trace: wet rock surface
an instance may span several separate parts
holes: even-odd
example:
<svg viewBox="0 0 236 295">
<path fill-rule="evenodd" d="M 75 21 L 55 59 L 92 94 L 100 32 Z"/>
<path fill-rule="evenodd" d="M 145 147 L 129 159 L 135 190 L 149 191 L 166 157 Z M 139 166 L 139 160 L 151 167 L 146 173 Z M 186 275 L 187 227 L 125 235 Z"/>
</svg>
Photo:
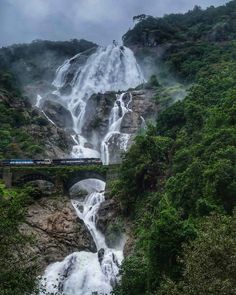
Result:
<svg viewBox="0 0 236 295">
<path fill-rule="evenodd" d="M 121 223 L 120 218 L 121 214 L 120 207 L 117 201 L 116 201 L 112 199 L 108 199 L 103 202 L 100 207 L 98 211 L 96 223 L 98 229 L 105 235 L 105 239 L 107 246 L 113 248 L 120 244 L 124 230 L 123 224 Z"/>
<path fill-rule="evenodd" d="M 109 127 L 109 119 L 110 113 L 116 99 L 116 93 L 114 92 L 107 92 L 104 94 L 100 94 L 102 93 L 92 95 L 89 99 L 86 106 L 84 120 L 84 124 L 82 130 L 82 134 L 87 138 L 91 139 L 95 136 L 94 135 L 101 138 L 104 137 Z"/>
<path fill-rule="evenodd" d="M 44 147 L 43 151 L 36 153 L 34 153 L 33 158 L 55 158 L 66 157 L 71 151 L 74 143 L 70 135 L 60 128 L 48 121 L 44 114 L 38 109 L 33 109 L 28 99 L 24 97 L 20 99 L 16 99 L 15 97 L 1 91 L 0 92 L 0 102 L 3 102 L 9 106 L 9 108 L 13 108 L 19 112 L 24 119 L 25 123 L 26 124 L 22 123 L 21 128 L 27 134 L 31 136 L 35 139 L 35 144 L 37 144 Z"/>
<path fill-rule="evenodd" d="M 20 230 L 28 235 L 32 235 L 34 238 L 34 244 L 23 249 L 25 253 L 30 259 L 35 258 L 39 265 L 42 272 L 50 263 L 63 260 L 68 255 L 76 251 L 82 250 L 96 252 L 96 247 L 91 236 L 82 221 L 78 219 L 74 209 L 68 197 L 64 196 L 57 196 L 54 195 L 50 196 L 45 196 L 35 201 L 27 208 L 26 221 L 21 227 Z"/>
<path fill-rule="evenodd" d="M 72 128 L 73 124 L 73 120 L 70 112 L 59 103 L 51 101 L 46 100 L 43 105 L 42 108 L 45 113 L 58 127 L 63 128 Z"/>
<path fill-rule="evenodd" d="M 98 259 L 100 264 L 101 264 L 104 257 L 105 251 L 102 247 L 98 252 Z"/>
</svg>

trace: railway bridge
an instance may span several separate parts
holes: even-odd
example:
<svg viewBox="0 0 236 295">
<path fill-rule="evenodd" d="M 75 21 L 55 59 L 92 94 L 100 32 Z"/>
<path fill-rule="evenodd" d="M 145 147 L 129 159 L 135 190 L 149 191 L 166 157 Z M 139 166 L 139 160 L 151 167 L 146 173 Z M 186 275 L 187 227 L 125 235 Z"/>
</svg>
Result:
<svg viewBox="0 0 236 295">
<path fill-rule="evenodd" d="M 72 186 L 78 182 L 85 179 L 93 178 L 98 179 L 103 181 L 107 181 L 115 179 L 118 177 L 118 169 L 119 165 L 89 165 L 57 166 L 43 165 L 45 166 L 8 166 L 0 168 L 0 176 L 8 188 L 16 186 L 17 187 L 22 186 L 27 183 L 33 181 L 40 180 L 44 180 L 54 184 L 57 189 L 62 190 L 66 194 Z"/>
</svg>

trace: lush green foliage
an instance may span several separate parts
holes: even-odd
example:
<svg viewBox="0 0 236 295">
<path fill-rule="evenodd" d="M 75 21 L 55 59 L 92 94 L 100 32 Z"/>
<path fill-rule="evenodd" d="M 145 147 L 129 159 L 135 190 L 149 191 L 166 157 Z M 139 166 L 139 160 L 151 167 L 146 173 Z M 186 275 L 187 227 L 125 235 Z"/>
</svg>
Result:
<svg viewBox="0 0 236 295">
<path fill-rule="evenodd" d="M 194 81 L 198 72 L 203 69 L 207 69 L 209 64 L 221 62 L 228 62 L 236 57 L 236 45 L 235 40 L 231 40 L 223 42 L 210 42 L 202 40 L 194 42 L 192 41 L 177 43 L 169 47 L 164 53 L 162 62 L 166 65 L 168 70 L 173 74 L 185 81 L 190 82 Z"/>
<path fill-rule="evenodd" d="M 236 35 L 236 1 L 234 0 L 225 5 L 216 8 L 211 7 L 206 10 L 202 10 L 201 8 L 196 6 L 193 10 L 185 14 L 175 14 L 167 15 L 162 18 L 156 18 L 149 16 L 141 17 L 136 25 L 124 35 L 124 43 L 129 46 L 137 46 L 141 48 L 138 54 L 140 59 L 148 54 L 158 66 L 160 69 L 160 64 L 163 64 L 162 75 L 166 76 L 168 72 L 184 81 L 194 81 L 200 69 L 207 68 L 209 64 L 221 62 L 227 62 L 236 58 L 236 47 L 235 43 Z M 153 54 L 152 47 L 159 47 L 163 53 L 161 59 Z"/>
<path fill-rule="evenodd" d="M 234 230 L 235 216 L 227 217 L 233 213 L 236 201 L 236 62 L 234 32 L 230 31 L 227 36 L 228 42 L 220 45 L 206 45 L 203 37 L 198 41 L 202 43 L 183 42 L 176 47 L 176 55 L 171 52 L 169 62 L 173 63 L 176 57 L 176 67 L 185 78 L 195 77 L 195 82 L 188 91 L 186 98 L 173 104 L 159 115 L 155 126 L 149 126 L 146 133 L 138 136 L 134 144 L 124 158 L 120 178 L 113 190 L 113 194 L 118 197 L 126 214 L 135 223 L 135 240 L 134 251 L 125 261 L 122 268 L 123 277 L 120 285 L 115 289 L 115 294 L 129 295 L 160 294 L 172 295 L 183 294 L 234 294 L 236 289 L 234 260 L 235 250 L 235 237 Z M 163 91 L 160 85 L 156 85 L 157 93 L 156 102 L 164 102 Z M 224 17 L 223 13 L 236 3 L 232 1 L 230 5 L 214 11 Z M 189 14 L 200 13 L 202 19 L 215 10 L 211 9 L 205 13 L 198 9 Z M 195 52 L 203 50 L 205 54 L 185 54 L 194 50 L 195 45 Z"/>
<path fill-rule="evenodd" d="M 85 51 L 97 45 L 93 43 L 82 39 L 80 40 L 74 39 L 69 41 L 58 41 L 40 40 L 36 40 L 29 44 L 16 44 L 9 47 L 4 47 L 0 49 L 0 68 L 3 69 L 8 70 L 17 60 L 22 59 L 31 60 L 37 56 L 41 54 L 45 54 L 45 52 L 49 53 L 53 56 L 61 56 L 64 58 L 73 56 L 80 52 Z"/>
<path fill-rule="evenodd" d="M 20 224 L 24 221 L 25 211 L 25 207 L 28 202 L 27 192 L 19 189 L 18 191 L 5 189 L 3 185 L 0 185 L 0 259 L 0 295 L 21 295 L 30 294 L 35 286 L 35 277 L 37 269 L 34 264 L 32 256 L 32 261 L 27 261 L 24 255 L 24 250 L 25 244 L 31 242 L 31 237 L 24 236 L 19 230 Z"/>
<path fill-rule="evenodd" d="M 191 11 L 190 11 L 185 14 L 173 14 L 167 15 L 162 18 L 157 18 L 150 16 L 141 15 L 141 17 L 135 19 L 139 20 L 133 29 L 128 31 L 123 38 L 125 44 L 130 45 L 139 44 L 151 46 L 168 42 L 179 42 L 203 40 L 214 41 L 223 41 L 233 39 L 236 37 L 236 25 L 235 21 L 236 17 L 235 13 L 236 5 L 236 1 L 232 1 L 223 6 L 216 8 L 212 6 L 205 10 L 203 10 L 197 6 Z"/>
<path fill-rule="evenodd" d="M 31 111 L 29 103 L 26 100 L 21 94 L 16 81 L 12 77 L 9 73 L 5 72 L 0 73 L 0 146 L 0 158 L 7 158 L 30 157 L 39 155 L 44 153 L 43 149 L 43 145 L 39 138 L 33 136 L 28 133 L 27 129 L 30 124 L 35 124 L 43 126 L 48 125 L 48 122 L 43 118 L 38 116 L 38 114 Z"/>
<path fill-rule="evenodd" d="M 159 295 L 178 295 L 182 294 L 189 295 L 204 294 L 208 295 L 219 294 L 232 295 L 236 293 L 236 285 L 235 281 L 236 269 L 236 231 L 236 217 L 235 213 L 232 217 L 227 217 L 223 215 L 215 214 L 203 220 L 200 226 L 196 240 L 192 241 L 189 245 L 185 246 L 183 250 L 184 254 L 183 259 L 181 262 L 184 267 L 183 279 L 177 283 L 169 279 L 165 280 L 157 293 Z"/>
</svg>

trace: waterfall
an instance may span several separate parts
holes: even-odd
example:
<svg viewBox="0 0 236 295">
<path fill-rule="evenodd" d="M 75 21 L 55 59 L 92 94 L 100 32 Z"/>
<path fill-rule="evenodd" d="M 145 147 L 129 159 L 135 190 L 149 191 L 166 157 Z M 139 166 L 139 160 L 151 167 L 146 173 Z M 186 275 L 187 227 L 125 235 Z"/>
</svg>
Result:
<svg viewBox="0 0 236 295">
<path fill-rule="evenodd" d="M 110 114 L 109 123 L 109 127 L 108 131 L 101 144 L 101 157 L 104 164 L 109 164 L 110 160 L 109 146 L 111 138 L 115 135 L 119 135 L 120 137 L 120 149 L 126 151 L 129 139 L 130 139 L 130 134 L 122 133 L 120 131 L 122 120 L 126 113 L 131 112 L 133 111 L 129 108 L 129 106 L 132 101 L 132 96 L 133 95 L 129 94 L 129 100 L 126 105 L 123 99 L 125 94 L 127 93 L 123 93 L 119 95 L 118 95 Z"/>
<path fill-rule="evenodd" d="M 52 84 L 57 89 L 52 93 L 64 107 L 70 111 L 73 122 L 73 127 L 74 133 L 72 136 L 75 143 L 72 152 L 72 157 L 101 157 L 107 165 L 109 157 L 107 149 L 109 145 L 108 141 L 111 136 L 111 132 L 116 133 L 120 136 L 120 148 L 125 150 L 128 140 L 128 134 L 121 134 L 119 128 L 126 111 L 130 111 L 126 105 L 121 101 L 124 94 L 128 89 L 136 87 L 144 82 L 144 78 L 139 66 L 136 61 L 133 53 L 128 47 L 111 45 L 106 47 L 100 47 L 82 63 L 80 61 L 81 53 L 67 60 L 57 69 L 55 78 Z M 118 97 L 112 110 L 111 119 L 109 122 L 109 130 L 105 137 L 99 139 L 97 144 L 100 148 L 93 148 L 88 144 L 88 139 L 82 135 L 82 131 L 85 121 L 86 106 L 88 101 L 92 94 L 104 93 L 108 91 L 125 92 Z M 119 118 L 118 101 L 122 109 L 122 114 Z M 37 106 L 42 105 L 42 99 L 38 97 L 37 102 Z M 66 89 L 69 91 L 64 91 Z"/>
<path fill-rule="evenodd" d="M 109 164 L 111 156 L 109 148 L 115 141 L 119 143 L 119 147 L 122 151 L 127 149 L 130 134 L 120 132 L 123 120 L 126 114 L 132 112 L 131 106 L 132 102 L 132 94 L 126 91 L 130 88 L 133 88 L 143 83 L 144 79 L 140 69 L 131 50 L 123 46 L 122 47 L 112 45 L 107 47 L 99 47 L 95 52 L 82 62 L 77 62 L 82 55 L 79 54 L 67 60 L 58 68 L 53 84 L 56 89 L 52 94 L 66 109 L 70 111 L 73 122 L 73 129 L 74 133 L 71 135 L 74 141 L 74 146 L 71 155 L 73 157 L 101 157 L 104 164 Z M 119 277 L 119 267 L 123 258 L 123 247 L 120 246 L 114 249 L 109 248 L 106 244 L 104 235 L 96 228 L 96 222 L 98 210 L 101 204 L 104 200 L 104 195 L 105 183 L 97 180 L 86 180 L 80 188 L 85 189 L 88 193 L 84 200 L 80 200 L 74 199 L 71 201 L 77 215 L 83 221 L 90 233 L 97 247 L 97 253 L 93 253 L 84 251 L 73 253 L 60 262 L 53 263 L 47 267 L 40 283 L 41 295 L 45 294 L 60 295 L 75 295 L 110 294 Z M 114 91 L 119 92 L 110 113 L 107 132 L 103 137 L 99 139 L 99 149 L 91 148 L 88 143 L 88 139 L 82 135 L 82 131 L 84 124 L 86 108 L 87 103 L 92 94 L 103 93 L 108 91 Z M 36 105 L 39 109 L 43 103 L 43 98 L 38 95 Z"/>
<path fill-rule="evenodd" d="M 58 262 L 48 266 L 41 281 L 40 289 L 41 291 L 40 295 L 46 294 L 67 295 L 76 295 L 109 294 L 119 278 L 119 266 L 123 258 L 123 254 L 122 247 L 118 246 L 115 250 L 107 247 L 104 236 L 96 227 L 96 222 L 97 212 L 101 203 L 104 201 L 104 195 L 105 183 L 101 181 L 89 179 L 81 182 L 83 190 L 89 191 L 84 200 L 72 200 L 72 204 L 79 218 L 83 220 L 85 224 L 92 236 L 97 248 L 97 253 L 86 252 L 84 251 L 74 253 L 66 257 L 62 262 Z"/>
</svg>

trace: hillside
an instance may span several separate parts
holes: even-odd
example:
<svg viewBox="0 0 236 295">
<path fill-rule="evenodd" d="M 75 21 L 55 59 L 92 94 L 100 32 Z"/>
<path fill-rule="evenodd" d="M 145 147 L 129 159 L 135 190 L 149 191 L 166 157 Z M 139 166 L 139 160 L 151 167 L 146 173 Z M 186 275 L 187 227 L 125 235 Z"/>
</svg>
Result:
<svg viewBox="0 0 236 295">
<path fill-rule="evenodd" d="M 134 17 L 137 22 L 133 29 L 129 30 L 123 37 L 124 45 L 131 47 L 136 53 L 137 57 L 141 63 L 147 66 L 148 58 L 152 60 L 148 63 L 154 63 L 162 75 L 169 75 L 169 72 L 174 77 L 186 82 L 193 82 L 198 72 L 202 69 L 210 64 L 219 62 L 219 58 L 224 62 L 234 59 L 236 55 L 235 49 L 236 29 L 236 1 L 231 1 L 225 5 L 216 8 L 212 7 L 204 10 L 197 6 L 193 10 L 183 14 L 173 14 L 167 15 L 162 18 L 158 18 L 143 15 Z"/>
<path fill-rule="evenodd" d="M 0 48 L 0 67 L 1 71 L 11 71 L 21 83 L 21 86 L 34 82 L 36 80 L 52 80 L 54 77 L 56 69 L 68 58 L 92 48 L 96 47 L 97 45 L 91 42 L 84 40 L 79 40 L 75 39 L 70 41 L 58 41 L 36 40 L 29 44 L 17 44 L 7 47 Z"/>
<path fill-rule="evenodd" d="M 70 153 L 72 144 L 70 137 L 65 132 L 49 122 L 41 112 L 32 108 L 28 98 L 24 96 L 17 80 L 8 72 L 0 72 L 0 159 L 21 158 L 45 158 L 64 157 Z M 22 188 L 7 189 L 1 180 L 0 185 L 0 287 L 0 294 L 31 294 L 32 290 L 36 284 L 35 279 L 39 272 L 41 266 L 36 257 L 29 257 L 31 251 L 35 249 L 37 243 L 35 237 L 37 236 L 31 230 L 25 231 L 19 230 L 26 221 L 26 216 L 31 216 L 27 212 L 32 205 L 35 211 L 37 207 L 37 193 L 42 198 L 46 193 L 46 189 L 42 190 L 30 187 Z M 58 207 L 61 202 L 57 201 Z"/>
<path fill-rule="evenodd" d="M 172 295 L 221 294 L 236 294 L 236 286 L 234 277 L 236 272 L 234 223 L 236 219 L 234 211 L 236 200 L 236 89 L 236 67 L 234 18 L 236 1 L 232 1 L 225 7 L 213 8 L 203 11 L 198 8 L 184 15 L 170 15 L 162 19 L 148 18 L 136 25 L 133 31 L 128 32 L 124 37 L 125 44 L 138 45 L 143 50 L 150 46 L 138 42 L 132 34 L 147 25 L 151 19 L 156 25 L 168 21 L 173 29 L 173 22 L 176 18 L 178 34 L 162 37 L 158 42 L 176 42 L 161 57 L 163 64 L 175 65 L 179 75 L 185 81 L 191 80 L 192 85 L 186 98 L 173 104 L 160 114 L 155 125 L 149 127 L 145 134 L 137 136 L 135 143 L 124 157 L 119 180 L 113 185 L 113 198 L 120 202 L 123 214 L 132 223 L 133 239 L 133 247 L 123 264 L 121 284 L 115 289 L 115 294 L 129 295 L 158 294 Z M 211 44 L 207 43 L 205 38 L 219 20 L 225 19 L 228 14 L 228 22 L 232 24 L 224 33 L 224 39 L 213 40 Z M 201 34 L 195 39 L 187 35 L 194 27 L 180 28 L 179 24 L 194 24 L 195 20 L 199 25 Z M 205 59 L 196 54 L 185 53 L 198 50 L 200 42 L 200 47 L 205 53 Z M 165 36 L 169 27 L 163 26 L 163 30 L 159 36 Z M 180 57 L 178 63 L 174 64 L 174 58 Z M 211 28 L 209 24 L 212 15 L 218 16 L 211 20 Z M 217 49 L 212 51 L 212 46 Z"/>
<path fill-rule="evenodd" d="M 55 157 L 64 156 L 70 152 L 71 148 L 71 139 L 64 131 L 58 128 L 47 120 L 43 113 L 35 109 L 32 109 L 31 105 L 27 97 L 23 96 L 21 90 L 19 89 L 15 80 L 9 73 L 2 73 L 0 76 L 0 134 L 1 138 L 0 147 L 0 159 L 13 158 L 20 158 Z"/>
</svg>

